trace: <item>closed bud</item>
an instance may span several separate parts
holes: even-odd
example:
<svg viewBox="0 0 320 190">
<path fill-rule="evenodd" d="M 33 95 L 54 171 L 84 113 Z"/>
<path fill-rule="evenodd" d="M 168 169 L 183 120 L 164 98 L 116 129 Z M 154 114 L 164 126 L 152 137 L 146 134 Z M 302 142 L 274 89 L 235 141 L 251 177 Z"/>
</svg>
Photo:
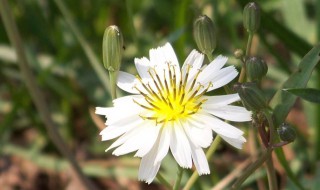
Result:
<svg viewBox="0 0 320 190">
<path fill-rule="evenodd" d="M 210 18 L 205 15 L 201 15 L 203 16 L 199 16 L 194 23 L 194 31 L 193 29 L 194 37 L 195 41 L 198 47 L 201 52 L 207 55 L 210 54 L 210 56 L 216 47 L 216 40 L 217 42 L 216 35 L 216 29 L 213 22 Z"/>
<path fill-rule="evenodd" d="M 247 76 L 250 81 L 260 81 L 262 77 L 263 77 L 267 74 L 268 68 L 268 67 L 266 63 L 263 59 L 256 57 L 251 57 L 246 60 L 246 70 Z"/>
<path fill-rule="evenodd" d="M 123 41 L 123 37 L 118 27 L 114 25 L 113 25 L 106 28 L 104 34 L 102 47 L 103 53 L 103 62 L 104 66 L 109 72 L 118 71 L 119 71 L 121 63 L 122 55 Z"/>
<path fill-rule="evenodd" d="M 264 109 L 267 108 L 267 103 L 266 99 L 263 94 L 263 93 L 258 87 L 256 83 L 250 82 L 246 82 L 248 83 L 238 83 L 234 85 L 234 90 L 237 91 L 246 109 L 252 111 L 259 111 Z"/>
<path fill-rule="evenodd" d="M 243 13 L 243 21 L 244 27 L 248 32 L 253 33 L 257 31 L 259 27 L 260 23 L 260 8 L 258 4 L 254 2 L 249 2 L 245 7 Z"/>
<path fill-rule="evenodd" d="M 116 99 L 116 88 L 117 78 L 118 72 L 120 68 L 122 56 L 123 42 L 123 37 L 118 27 L 114 25 L 107 27 L 104 33 L 102 46 L 103 56 L 103 62 L 104 66 L 109 72 L 111 91 L 112 99 Z"/>
<path fill-rule="evenodd" d="M 296 138 L 296 132 L 293 127 L 292 128 L 289 124 L 285 123 L 282 123 L 284 124 L 281 124 L 279 128 L 277 130 L 278 133 L 280 138 L 282 141 L 291 142 L 295 140 Z"/>
<path fill-rule="evenodd" d="M 244 53 L 242 49 L 237 49 L 234 51 L 234 55 L 236 59 L 242 59 L 242 58 L 244 55 Z"/>
</svg>

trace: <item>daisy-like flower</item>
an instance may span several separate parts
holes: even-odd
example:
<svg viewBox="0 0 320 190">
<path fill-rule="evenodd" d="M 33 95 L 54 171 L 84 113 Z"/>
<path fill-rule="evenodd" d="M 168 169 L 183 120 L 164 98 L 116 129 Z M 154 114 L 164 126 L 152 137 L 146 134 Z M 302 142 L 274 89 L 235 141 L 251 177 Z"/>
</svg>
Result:
<svg viewBox="0 0 320 190">
<path fill-rule="evenodd" d="M 112 153 L 117 156 L 126 154 L 136 151 L 135 156 L 142 157 L 139 170 L 139 179 L 151 183 L 159 170 L 161 162 L 170 150 L 177 163 L 184 168 L 191 168 L 193 163 L 199 175 L 211 173 L 203 149 L 211 144 L 213 137 L 212 130 L 233 146 L 240 149 L 246 141 L 241 130 L 223 121 L 224 120 L 243 122 L 251 120 L 251 113 L 243 107 L 228 105 L 240 99 L 238 94 L 211 96 L 206 96 L 205 93 L 224 86 L 235 78 L 238 73 L 233 66 L 222 68 L 228 60 L 225 56 L 219 56 L 208 65 L 202 66 L 204 55 L 193 50 L 180 68 L 176 55 L 171 45 L 168 43 L 161 47 L 149 51 L 150 60 L 144 57 L 140 59 L 135 58 L 135 65 L 139 75 L 135 76 L 125 72 L 120 71 L 117 84 L 121 89 L 135 95 L 118 98 L 113 101 L 114 106 L 105 108 L 97 107 L 95 113 L 107 116 L 106 127 L 100 134 L 103 141 L 118 138 L 106 151 L 116 148 Z"/>
</svg>

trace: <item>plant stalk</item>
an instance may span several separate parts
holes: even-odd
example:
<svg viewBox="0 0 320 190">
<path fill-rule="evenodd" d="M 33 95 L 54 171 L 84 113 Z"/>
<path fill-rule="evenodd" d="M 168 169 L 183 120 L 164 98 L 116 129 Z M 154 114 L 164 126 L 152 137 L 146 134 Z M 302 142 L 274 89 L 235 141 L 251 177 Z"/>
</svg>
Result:
<svg viewBox="0 0 320 190">
<path fill-rule="evenodd" d="M 0 10 L 2 19 L 8 36 L 11 43 L 14 47 L 17 55 L 19 68 L 24 79 L 28 90 L 31 95 L 32 99 L 48 133 L 50 138 L 61 154 L 68 160 L 71 165 L 77 176 L 83 184 L 88 190 L 97 190 L 96 186 L 84 175 L 80 167 L 72 153 L 68 148 L 66 144 L 59 133 L 56 126 L 51 117 L 51 115 L 48 109 L 49 106 L 46 103 L 43 95 L 36 83 L 36 80 L 28 64 L 27 58 L 23 47 L 23 43 L 21 38 L 13 16 L 7 0 L 0 0 Z"/>
</svg>

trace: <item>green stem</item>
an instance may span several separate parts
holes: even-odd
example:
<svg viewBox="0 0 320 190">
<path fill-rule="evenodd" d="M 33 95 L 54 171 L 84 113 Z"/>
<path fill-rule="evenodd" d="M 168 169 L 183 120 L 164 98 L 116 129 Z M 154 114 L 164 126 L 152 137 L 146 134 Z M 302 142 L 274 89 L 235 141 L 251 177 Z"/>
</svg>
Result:
<svg viewBox="0 0 320 190">
<path fill-rule="evenodd" d="M 277 190 L 277 180 L 276 178 L 274 166 L 272 160 L 272 154 L 270 154 L 266 162 L 267 170 L 268 181 L 269 185 L 269 189 L 272 190 Z M 272 147 L 274 143 L 275 139 L 275 130 L 274 123 L 272 119 L 272 115 L 267 111 L 269 110 L 265 110 L 264 113 L 265 116 L 268 122 L 268 124 L 270 132 L 269 146 Z"/>
<path fill-rule="evenodd" d="M 165 179 L 161 173 L 162 172 L 158 172 L 157 177 L 156 175 L 157 178 L 160 182 L 162 184 L 168 189 L 172 189 L 172 187 L 170 183 Z"/>
<path fill-rule="evenodd" d="M 173 190 L 179 190 L 181 181 L 183 174 L 183 168 L 179 166 L 178 165 L 179 169 L 177 174 L 177 178 L 175 183 L 173 187 Z"/>
<path fill-rule="evenodd" d="M 88 42 L 83 36 L 77 26 L 74 22 L 71 15 L 70 16 L 70 12 L 67 8 L 62 0 L 54 0 L 54 1 L 58 8 L 61 12 L 65 20 L 68 25 L 83 49 L 85 54 L 89 60 L 90 63 L 104 87 L 105 87 L 106 91 L 110 91 L 109 80 L 106 74 L 105 75 L 105 70 L 102 63 L 99 60 L 91 47 Z"/>
<path fill-rule="evenodd" d="M 277 190 L 277 181 L 275 173 L 275 171 L 272 159 L 272 155 L 271 153 L 268 157 L 267 161 L 266 159 L 267 173 L 269 188 L 271 190 Z"/>
<path fill-rule="evenodd" d="M 241 188 L 240 187 L 245 180 L 257 169 L 268 159 L 269 155 L 271 155 L 273 149 L 269 148 L 258 158 L 260 159 L 257 160 L 246 169 L 244 173 L 239 177 L 233 185 L 231 189 L 233 190 L 237 190 Z"/>
<path fill-rule="evenodd" d="M 210 159 L 212 155 L 216 150 L 221 141 L 221 137 L 217 135 L 210 147 L 206 153 L 206 158 L 209 159 Z M 184 190 L 189 190 L 193 185 L 198 178 L 199 176 L 197 172 L 198 171 L 194 171 L 192 175 L 187 182 L 184 188 Z"/>
<path fill-rule="evenodd" d="M 132 6 L 133 8 L 132 4 L 131 6 L 132 0 L 127 0 L 125 1 L 126 5 L 127 13 L 128 15 L 129 25 L 133 40 L 136 46 L 138 47 L 138 41 L 137 34 L 134 24 L 134 17 L 132 11 Z"/>
<path fill-rule="evenodd" d="M 113 100 L 117 98 L 116 92 L 117 86 L 117 78 L 118 72 L 116 71 L 109 71 L 109 74 L 111 87 L 110 89 L 112 98 Z"/>
<path fill-rule="evenodd" d="M 240 76 L 238 81 L 239 83 L 243 83 L 245 81 L 246 71 L 246 64 L 247 63 L 243 62 L 243 65 L 241 69 Z M 253 33 L 249 33 L 248 41 L 247 44 L 246 53 L 246 57 L 250 56 L 250 52 L 252 43 L 253 35 L 254 35 Z"/>
<path fill-rule="evenodd" d="M 88 190 L 96 190 L 97 188 L 83 173 L 72 152 L 68 147 L 59 133 L 56 126 L 51 117 L 51 114 L 49 110 L 43 95 L 40 89 L 37 85 L 36 80 L 29 66 L 25 52 L 23 46 L 22 40 L 15 22 L 7 0 L 0 0 L 0 10 L 3 22 L 10 41 L 14 47 L 17 55 L 19 68 L 24 79 L 28 90 L 31 95 L 32 99 L 41 118 L 47 131 L 50 138 L 54 144 L 63 156 L 68 160 L 76 174 L 79 179 Z"/>
</svg>

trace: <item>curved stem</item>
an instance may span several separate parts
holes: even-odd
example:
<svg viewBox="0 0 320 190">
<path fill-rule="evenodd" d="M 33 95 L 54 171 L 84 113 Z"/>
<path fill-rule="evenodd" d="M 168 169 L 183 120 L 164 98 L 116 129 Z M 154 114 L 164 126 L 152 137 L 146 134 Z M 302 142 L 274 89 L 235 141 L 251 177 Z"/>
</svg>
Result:
<svg viewBox="0 0 320 190">
<path fill-rule="evenodd" d="M 257 169 L 268 159 L 269 155 L 271 155 L 273 149 L 269 148 L 259 157 L 259 159 L 255 161 L 252 165 L 250 165 L 248 169 L 246 169 L 244 173 L 239 177 L 233 185 L 231 189 L 233 190 L 237 190 L 241 188 L 240 187 L 245 180 Z"/>
<path fill-rule="evenodd" d="M 162 185 L 163 185 L 168 189 L 172 189 L 172 187 L 170 183 L 165 179 L 161 173 L 162 172 L 158 172 L 157 176 L 156 176 L 158 180 L 159 180 Z"/>
<path fill-rule="evenodd" d="M 206 158 L 209 159 L 216 150 L 221 141 L 221 137 L 217 135 L 210 147 L 206 153 Z M 192 175 L 187 182 L 184 188 L 182 189 L 187 190 L 189 190 L 193 185 L 198 178 L 199 176 L 197 172 L 198 171 L 194 171 Z"/>
<path fill-rule="evenodd" d="M 272 154 L 270 154 L 266 162 L 269 187 L 270 190 L 277 190 L 277 181 L 275 173 L 275 171 L 272 159 Z M 264 113 L 264 114 L 267 119 L 270 132 L 269 147 L 272 148 L 275 140 L 275 130 L 274 123 L 272 119 L 272 115 L 267 111 L 269 110 L 265 110 Z"/>
<path fill-rule="evenodd" d="M 23 46 L 22 40 L 15 22 L 7 0 L 0 0 L 0 11 L 4 25 L 8 35 L 10 41 L 15 48 L 18 60 L 18 64 L 22 75 L 25 81 L 27 88 L 31 95 L 33 101 L 38 111 L 46 129 L 51 140 L 62 155 L 68 160 L 71 165 L 77 176 L 83 184 L 88 190 L 96 190 L 97 188 L 84 174 L 81 169 L 79 165 L 71 151 L 68 147 L 59 133 L 56 126 L 51 117 L 50 111 L 48 110 L 48 106 L 45 101 L 44 97 L 40 89 L 37 85 L 36 80 L 29 66 L 25 52 Z"/>
<path fill-rule="evenodd" d="M 181 181 L 183 174 L 183 168 L 179 166 L 178 165 L 179 169 L 177 174 L 177 178 L 173 188 L 173 190 L 179 190 Z"/>
<path fill-rule="evenodd" d="M 238 82 L 241 83 L 245 81 L 246 71 L 246 64 L 247 63 L 243 62 L 243 66 L 242 66 Z M 253 33 L 249 33 L 248 41 L 247 44 L 246 53 L 246 57 L 250 56 L 250 52 L 252 43 L 253 35 L 254 35 Z"/>
</svg>

